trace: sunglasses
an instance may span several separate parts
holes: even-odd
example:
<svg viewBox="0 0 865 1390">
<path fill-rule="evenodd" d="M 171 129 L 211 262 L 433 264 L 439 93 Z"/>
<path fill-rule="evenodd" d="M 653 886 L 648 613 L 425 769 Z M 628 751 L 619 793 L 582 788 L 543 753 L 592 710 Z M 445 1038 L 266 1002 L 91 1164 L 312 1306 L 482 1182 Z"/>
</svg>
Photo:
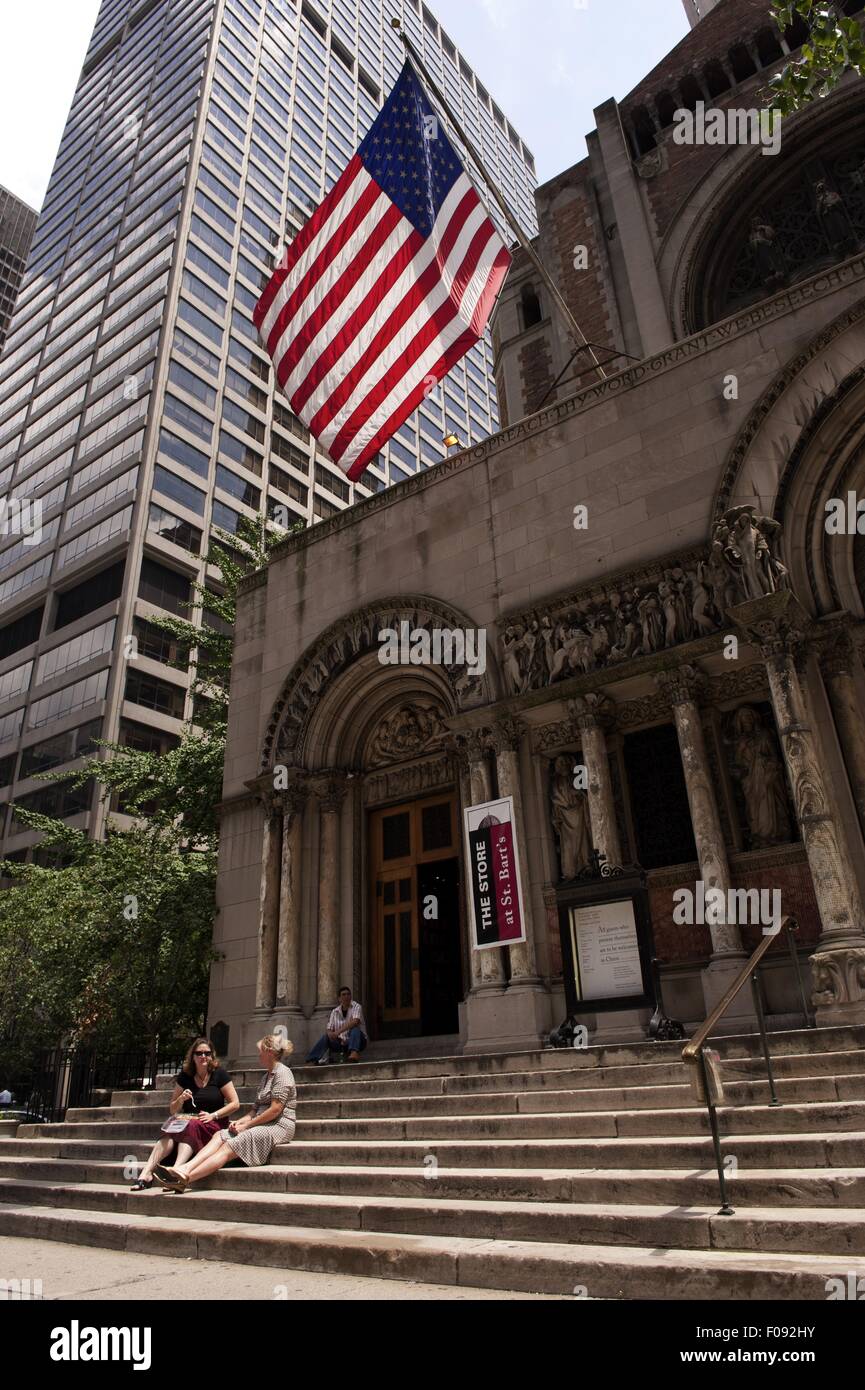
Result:
<svg viewBox="0 0 865 1390">
<path fill-rule="evenodd" d="M 199 1051 L 193 1054 L 198 1057 L 209 1057 L 213 1055 L 211 1051 Z"/>
</svg>

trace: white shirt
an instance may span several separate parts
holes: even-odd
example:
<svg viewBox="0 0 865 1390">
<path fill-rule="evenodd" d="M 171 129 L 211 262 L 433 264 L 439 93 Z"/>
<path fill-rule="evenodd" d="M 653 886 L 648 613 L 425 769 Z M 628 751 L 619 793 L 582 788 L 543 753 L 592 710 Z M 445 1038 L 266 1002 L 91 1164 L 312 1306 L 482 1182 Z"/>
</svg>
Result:
<svg viewBox="0 0 865 1390">
<path fill-rule="evenodd" d="M 341 1006 L 337 1005 L 331 1012 L 327 1026 L 327 1031 L 337 1033 L 350 1021 L 355 1025 L 359 1027 L 364 1037 L 368 1037 L 363 1014 L 362 1006 L 352 999 L 348 1011 L 344 1016 Z"/>
</svg>

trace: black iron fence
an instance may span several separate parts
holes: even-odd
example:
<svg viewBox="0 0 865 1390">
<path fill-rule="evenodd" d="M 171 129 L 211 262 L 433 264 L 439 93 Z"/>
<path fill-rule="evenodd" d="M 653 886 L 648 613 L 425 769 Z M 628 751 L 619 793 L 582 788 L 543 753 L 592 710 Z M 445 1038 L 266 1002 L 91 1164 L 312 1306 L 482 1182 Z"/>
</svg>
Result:
<svg viewBox="0 0 865 1390">
<path fill-rule="evenodd" d="M 186 1049 L 178 1043 L 154 1054 L 145 1046 L 125 1052 L 102 1052 L 91 1049 L 53 1049 L 40 1053 L 19 1080 L 8 1087 L 14 1096 L 9 1113 L 30 1122 L 63 1120 L 68 1109 L 91 1106 L 102 1099 L 102 1092 L 152 1088 L 160 1073 L 175 1073 L 180 1070 Z"/>
</svg>

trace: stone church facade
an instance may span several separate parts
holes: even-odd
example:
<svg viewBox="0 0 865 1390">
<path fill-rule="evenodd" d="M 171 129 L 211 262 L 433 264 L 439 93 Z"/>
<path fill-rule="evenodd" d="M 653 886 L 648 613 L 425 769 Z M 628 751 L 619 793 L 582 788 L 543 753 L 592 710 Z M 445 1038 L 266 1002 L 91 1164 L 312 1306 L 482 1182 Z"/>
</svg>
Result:
<svg viewBox="0 0 865 1390">
<path fill-rule="evenodd" d="M 568 340 L 528 259 L 518 257 L 495 314 L 494 343 L 505 429 L 487 441 L 281 544 L 267 569 L 246 580 L 239 603 L 222 818 L 217 918 L 209 1017 L 229 1024 L 231 1056 L 250 1056 L 257 1036 L 283 1024 L 299 1049 L 319 1033 L 341 983 L 352 985 L 377 1039 L 443 1038 L 469 1052 L 532 1045 L 566 1016 L 556 890 L 598 864 L 643 866 L 666 1013 L 691 1026 L 702 1020 L 761 937 L 760 925 L 680 925 L 673 897 L 681 888 L 773 889 L 798 925 L 798 952 L 819 1023 L 865 1021 L 865 537 L 856 530 L 856 501 L 865 494 L 865 96 L 860 79 L 784 125 L 781 147 L 676 145 L 672 111 L 702 101 L 722 109 L 754 106 L 776 55 L 762 0 L 722 0 L 624 102 L 599 108 L 587 158 L 539 190 L 539 252 L 606 368 L 603 380 Z M 513 796 L 527 941 L 506 949 L 470 950 L 462 824 L 466 806 Z M 384 632 L 483 634 L 485 661 L 381 662 Z M 775 942 L 762 975 L 766 1010 L 779 1022 L 800 1019 L 791 955 Z M 647 1017 L 587 1011 L 581 1017 L 595 1038 L 641 1036 Z M 729 1026 L 749 1024 L 752 1004 L 741 995 Z M 843 502 L 845 525 L 826 525 L 831 501 Z"/>
</svg>

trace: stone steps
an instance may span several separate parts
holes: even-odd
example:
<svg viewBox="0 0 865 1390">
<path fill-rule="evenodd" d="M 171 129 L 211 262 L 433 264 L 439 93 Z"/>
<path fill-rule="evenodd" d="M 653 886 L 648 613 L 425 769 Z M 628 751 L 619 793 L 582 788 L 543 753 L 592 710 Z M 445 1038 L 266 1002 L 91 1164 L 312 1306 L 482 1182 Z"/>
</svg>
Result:
<svg viewBox="0 0 865 1390">
<path fill-rule="evenodd" d="M 682 1085 L 681 1045 L 669 1062 L 602 1066 L 587 1063 L 553 1068 L 496 1072 L 475 1072 L 453 1075 L 444 1072 L 394 1079 L 367 1079 L 362 1073 L 362 1064 L 349 1064 L 318 1068 L 292 1068 L 306 1102 L 328 1100 L 344 1093 L 353 1098 L 371 1098 L 452 1096 L 492 1092 L 640 1088 L 651 1085 Z M 776 1078 L 791 1079 L 862 1074 L 865 1068 L 863 1061 L 863 1047 L 824 1054 L 803 1052 L 772 1057 Z M 750 1081 L 765 1084 L 765 1063 L 762 1055 L 725 1062 L 725 1074 L 733 1083 Z M 112 1103 L 164 1111 L 166 1101 L 163 1094 L 170 1084 L 156 1091 L 113 1092 Z M 244 1105 L 254 1102 L 260 1073 L 254 1085 L 237 1084 L 238 1095 Z M 568 1053 L 544 1053 L 541 1057 L 569 1058 Z"/>
<path fill-rule="evenodd" d="M 341 1084 L 347 1081 L 389 1081 L 457 1075 L 462 1077 L 495 1076 L 508 1072 L 545 1071 L 581 1071 L 615 1066 L 681 1065 L 682 1042 L 642 1043 L 594 1046 L 584 1049 L 549 1049 L 510 1053 L 476 1054 L 336 1064 L 322 1067 L 308 1066 L 298 1058 L 288 1060 L 299 1084 Z M 865 1050 L 865 1027 L 841 1027 L 789 1030 L 768 1035 L 773 1063 L 789 1055 L 821 1055 L 836 1051 L 853 1053 Z M 756 1061 L 759 1069 L 763 1066 L 760 1037 L 755 1033 L 716 1038 L 711 1042 L 725 1061 Z M 258 1086 L 263 1072 L 258 1068 L 232 1068 L 235 1084 Z M 174 1078 L 164 1075 L 159 1082 L 160 1089 L 170 1088 Z"/>
<path fill-rule="evenodd" d="M 171 1218 L 322 1229 L 361 1230 L 405 1235 L 466 1237 L 484 1239 L 689 1249 L 716 1249 L 788 1252 L 806 1248 L 813 1253 L 865 1256 L 865 1210 L 836 1212 L 824 1209 L 740 1208 L 733 1216 L 719 1216 L 712 1207 L 670 1208 L 659 1205 L 617 1205 L 605 1211 L 592 1203 L 436 1199 L 432 1190 L 422 1198 L 264 1192 L 250 1193 L 198 1190 L 177 1199 L 155 1192 L 139 1195 L 109 1185 L 0 1180 L 0 1200 L 20 1205 L 154 1216 L 160 1220 L 170 1200 Z"/>
<path fill-rule="evenodd" d="M 395 1116 L 384 1118 L 310 1120 L 298 1118 L 295 1140 L 329 1142 L 407 1140 L 503 1139 L 627 1137 L 641 1135 L 691 1136 L 709 1132 L 709 1123 L 705 1110 L 692 1106 L 686 1109 L 645 1109 L 618 1112 L 611 1110 L 568 1113 Z M 865 1101 L 840 1101 L 803 1104 L 742 1106 L 718 1111 L 721 1134 L 794 1133 L 865 1129 Z M 38 1123 L 20 1125 L 17 1137 L 78 1139 L 157 1138 L 151 1121 Z"/>
<path fill-rule="evenodd" d="M 827 1280 L 844 1276 L 851 1258 L 817 1254 L 755 1253 L 722 1249 L 663 1249 L 460 1236 L 406 1234 L 338 1228 L 332 1230 L 219 1221 L 121 1211 L 92 1212 L 70 1207 L 50 1207 L 0 1203 L 0 1229 L 7 1236 L 31 1236 L 118 1250 L 298 1269 L 459 1285 L 615 1299 L 638 1296 L 648 1299 L 825 1300 Z M 163 1199 L 165 1206 L 197 1201 L 185 1197 Z"/>
<path fill-rule="evenodd" d="M 672 1153 L 668 1136 L 562 1138 L 465 1140 L 461 1139 L 381 1141 L 333 1140 L 327 1143 L 299 1140 L 275 1148 L 271 1164 L 412 1167 L 423 1174 L 431 1157 L 448 1167 L 563 1168 L 617 1168 L 634 1166 L 668 1171 L 672 1158 L 680 1166 L 701 1171 L 714 1167 L 713 1144 L 708 1134 L 701 1138 L 679 1138 Z M 788 1134 L 737 1135 L 724 1140 L 723 1152 L 747 1167 L 858 1167 L 865 1156 L 865 1131 L 828 1136 Z M 152 1134 L 146 1141 L 126 1139 L 103 1140 L 48 1138 L 13 1139 L 0 1142 L 0 1155 L 121 1162 L 127 1156 L 144 1160 L 152 1148 Z"/>
<path fill-rule="evenodd" d="M 147 1156 L 165 1115 L 172 1077 L 163 1077 L 155 1090 L 113 1093 L 110 1106 L 70 1110 L 65 1124 L 24 1124 L 13 1138 L 0 1138 L 0 1232 L 200 1258 L 501 1288 L 607 1298 L 826 1298 L 826 1282 L 865 1265 L 865 1027 L 773 1034 L 771 1044 L 781 1106 L 771 1106 L 758 1037 L 720 1039 L 727 1103 L 719 1112 L 723 1156 L 733 1160 L 728 1190 L 736 1214 L 722 1218 L 707 1112 L 694 1100 L 678 1042 L 449 1058 L 434 1056 L 293 1069 L 299 1088 L 297 1137 L 261 1168 L 229 1167 L 181 1197 L 128 1191 L 137 1162 Z M 262 1071 L 234 1071 L 242 1102 L 253 1099 Z"/>
<path fill-rule="evenodd" d="M 423 1173 L 410 1168 L 317 1166 L 278 1164 L 256 1168 L 228 1167 L 215 1175 L 207 1189 L 226 1193 L 271 1192 L 321 1193 L 333 1195 L 414 1196 L 423 1198 L 477 1200 L 657 1204 L 718 1207 L 718 1181 L 716 1171 L 692 1172 L 682 1169 L 621 1169 L 591 1170 L 476 1168 L 424 1168 Z M 729 1185 L 731 1200 L 736 1207 L 766 1206 L 772 1198 L 782 1199 L 785 1207 L 865 1207 L 865 1166 L 858 1168 L 740 1169 Z M 124 1184 L 122 1155 L 115 1162 L 21 1157 L 0 1157 L 0 1180 L 17 1179 L 31 1182 Z"/>
<path fill-rule="evenodd" d="M 402 1095 L 384 1098 L 342 1098 L 310 1101 L 304 1092 L 302 1111 L 304 1120 L 463 1115 L 540 1114 L 588 1111 L 592 1112 L 700 1108 L 688 1083 L 674 1086 L 656 1085 L 615 1090 L 604 1089 L 550 1090 L 525 1094 L 520 1091 L 458 1094 Z M 865 1073 L 839 1076 L 798 1077 L 776 1080 L 776 1092 L 783 1103 L 797 1102 L 865 1100 Z M 133 1126 L 146 1120 L 157 1132 L 167 1113 L 164 1104 L 153 1102 L 143 1104 L 69 1109 L 65 1123 L 119 1122 Z M 725 1088 L 729 1102 L 741 1105 L 769 1103 L 770 1095 L 768 1081 L 734 1081 Z"/>
</svg>

